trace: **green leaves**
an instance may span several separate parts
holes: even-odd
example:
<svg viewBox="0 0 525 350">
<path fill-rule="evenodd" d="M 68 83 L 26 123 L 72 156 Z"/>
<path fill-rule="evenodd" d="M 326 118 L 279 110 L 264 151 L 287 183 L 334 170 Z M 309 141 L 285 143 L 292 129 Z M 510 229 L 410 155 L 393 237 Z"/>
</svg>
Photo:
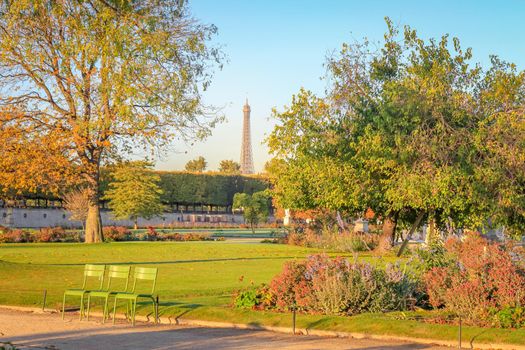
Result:
<svg viewBox="0 0 525 350">
<path fill-rule="evenodd" d="M 207 165 L 207 163 L 204 157 L 200 156 L 199 157 L 193 160 L 188 161 L 185 166 L 185 170 L 189 172 L 192 172 L 201 173 L 206 169 Z"/>
<path fill-rule="evenodd" d="M 233 209 L 237 209 L 242 210 L 245 219 L 250 225 L 253 231 L 255 225 L 256 225 L 261 221 L 267 220 L 269 213 L 269 206 L 270 208 L 269 198 L 265 190 L 264 191 L 256 192 L 252 195 L 245 193 L 235 193 L 233 200 Z"/>
<path fill-rule="evenodd" d="M 401 35 L 387 17 L 388 28 L 381 50 L 372 50 L 367 41 L 345 44 L 339 54 L 328 58 L 328 89 L 325 97 L 318 97 L 304 89 L 292 98 L 292 104 L 281 112 L 273 111 L 277 124 L 267 142 L 275 158 L 269 167 L 274 197 L 279 205 L 292 209 L 332 209 L 357 214 L 369 208 L 383 218 L 394 211 L 409 219 L 416 212 L 427 212 L 442 228 L 446 222 L 462 227 L 479 228 L 490 218 L 500 224 L 525 227 L 525 73 L 517 71 L 515 66 L 493 58 L 493 67 L 485 72 L 473 61 L 471 49 L 462 49 L 459 39 L 444 35 L 438 39 L 423 40 L 407 25 Z"/>
<path fill-rule="evenodd" d="M 150 170 L 151 164 L 141 161 L 135 161 L 122 164 L 115 169 L 112 174 L 113 180 L 109 185 L 109 190 L 106 191 L 104 199 L 109 200 L 109 206 L 113 212 L 113 216 L 118 219 L 131 219 L 136 221 L 139 216 L 148 219 L 161 214 L 164 208 L 160 200 L 162 191 L 158 185 L 160 177 Z"/>
</svg>

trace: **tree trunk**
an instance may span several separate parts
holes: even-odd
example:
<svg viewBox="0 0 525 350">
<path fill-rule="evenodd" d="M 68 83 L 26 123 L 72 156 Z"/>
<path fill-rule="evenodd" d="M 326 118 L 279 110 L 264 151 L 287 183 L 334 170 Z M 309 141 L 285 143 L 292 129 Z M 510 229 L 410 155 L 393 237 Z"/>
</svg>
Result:
<svg viewBox="0 0 525 350">
<path fill-rule="evenodd" d="M 436 227 L 436 223 L 433 215 L 430 215 L 428 222 L 427 234 L 425 238 L 425 242 L 428 247 L 433 246 L 438 240 Z"/>
<path fill-rule="evenodd" d="M 98 243 L 104 241 L 102 229 L 102 223 L 99 205 L 99 161 L 94 161 L 88 163 L 85 178 L 87 182 L 87 190 L 89 202 L 88 207 L 88 211 L 85 228 L 85 243 Z"/>
<path fill-rule="evenodd" d="M 421 211 L 418 215 L 410 230 L 402 244 L 397 254 L 397 257 L 400 257 L 408 245 L 408 243 L 412 236 L 419 226 L 425 214 L 425 211 Z"/>
<path fill-rule="evenodd" d="M 395 233 L 397 225 L 398 214 L 397 212 L 392 215 L 387 215 L 384 220 L 382 228 L 382 232 L 379 243 L 378 250 L 382 252 L 388 251 L 392 249 L 394 245 L 395 237 Z"/>
<path fill-rule="evenodd" d="M 138 228 L 138 217 L 134 219 L 134 229 L 137 230 Z"/>
<path fill-rule="evenodd" d="M 85 238 L 85 243 L 96 243 L 103 242 L 102 225 L 99 206 L 98 203 L 90 202 L 88 209 L 88 213 L 86 221 Z"/>
</svg>

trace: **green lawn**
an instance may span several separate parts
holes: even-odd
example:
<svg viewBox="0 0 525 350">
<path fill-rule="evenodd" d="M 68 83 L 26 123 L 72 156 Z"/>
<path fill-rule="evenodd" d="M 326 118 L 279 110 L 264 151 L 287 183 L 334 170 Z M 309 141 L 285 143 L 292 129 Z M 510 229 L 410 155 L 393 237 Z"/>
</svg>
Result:
<svg viewBox="0 0 525 350">
<path fill-rule="evenodd" d="M 84 263 L 129 264 L 140 266 L 154 266 L 159 268 L 159 281 L 157 290 L 161 301 L 160 313 L 165 316 L 189 318 L 277 326 L 291 326 L 291 314 L 234 309 L 229 307 L 232 292 L 237 289 L 269 281 L 280 271 L 283 263 L 288 260 L 302 258 L 320 250 L 275 244 L 249 244 L 225 242 L 128 242 L 87 245 L 81 244 L 0 244 L 0 304 L 11 305 L 40 306 L 44 289 L 48 292 L 47 307 L 55 307 L 60 304 L 63 290 L 70 287 L 77 287 L 81 281 Z M 384 334 L 454 340 L 457 336 L 457 327 L 449 325 L 436 325 L 402 318 L 400 313 L 374 315 L 370 314 L 348 317 L 309 315 L 298 315 L 297 322 L 298 327 L 354 332 Z M 525 344 L 525 330 L 484 329 L 473 327 L 464 327 L 464 341 L 476 336 L 477 342 L 506 342 L 516 344 Z M 361 254 L 360 258 L 379 264 L 396 258 L 378 259 L 368 254 Z M 150 307 L 142 309 L 143 313 L 150 312 Z"/>
</svg>

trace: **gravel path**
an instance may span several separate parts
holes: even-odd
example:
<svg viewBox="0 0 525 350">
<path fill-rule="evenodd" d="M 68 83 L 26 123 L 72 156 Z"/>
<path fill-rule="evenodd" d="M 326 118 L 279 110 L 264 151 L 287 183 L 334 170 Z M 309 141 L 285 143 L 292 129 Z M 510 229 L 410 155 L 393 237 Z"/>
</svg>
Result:
<svg viewBox="0 0 525 350">
<path fill-rule="evenodd" d="M 270 332 L 224 328 L 213 328 L 165 325 L 159 326 L 138 323 L 135 328 L 122 321 L 113 327 L 110 323 L 103 324 L 99 320 L 81 321 L 69 314 L 63 322 L 59 314 L 41 314 L 9 310 L 0 308 L 0 347 L 9 343 L 14 344 L 17 349 L 78 350 L 121 349 L 155 349 L 159 350 L 176 349 L 290 349 L 361 349 L 365 350 L 396 349 L 448 349 L 441 347 L 392 341 L 387 343 L 375 340 L 344 338 L 329 338 L 310 336 L 295 336 Z"/>
</svg>

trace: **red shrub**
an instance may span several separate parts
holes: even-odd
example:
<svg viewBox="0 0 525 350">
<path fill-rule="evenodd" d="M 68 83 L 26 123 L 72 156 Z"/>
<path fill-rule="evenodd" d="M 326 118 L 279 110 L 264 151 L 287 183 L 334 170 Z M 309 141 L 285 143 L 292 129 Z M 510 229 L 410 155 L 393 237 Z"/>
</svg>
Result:
<svg viewBox="0 0 525 350">
<path fill-rule="evenodd" d="M 36 241 L 39 242 L 60 242 L 66 239 L 66 233 L 64 229 L 60 227 L 55 227 L 51 228 L 47 227 L 49 228 L 41 228 L 35 235 Z"/>
<path fill-rule="evenodd" d="M 178 233 L 170 233 L 162 235 L 162 239 L 168 241 L 182 241 L 184 240 L 184 236 L 182 234 Z"/>
<path fill-rule="evenodd" d="M 108 226 L 103 228 L 103 232 L 104 238 L 107 241 L 126 241 L 131 239 L 131 233 L 128 228 L 121 226 Z"/>
<path fill-rule="evenodd" d="M 150 241 L 157 241 L 159 237 L 158 233 L 157 232 L 154 227 L 150 226 L 147 229 L 146 236 L 147 234 L 147 240 Z"/>
<path fill-rule="evenodd" d="M 478 234 L 468 234 L 463 241 L 456 239 L 449 240 L 446 244 L 446 249 L 456 260 L 458 264 L 445 267 L 435 267 L 424 275 L 424 280 L 431 305 L 435 307 L 444 307 L 463 316 L 467 322 L 483 326 L 491 322 L 491 315 L 501 309 L 518 307 L 525 304 L 525 272 L 511 253 L 510 248 L 501 244 L 491 243 Z"/>
<path fill-rule="evenodd" d="M 306 309 L 311 303 L 311 298 L 313 294 L 313 287 L 311 280 L 305 279 L 306 275 L 307 265 L 306 261 L 296 262 L 298 261 L 290 261 L 285 264 L 281 273 L 273 278 L 270 285 L 271 292 L 276 296 L 276 305 L 279 309 L 288 310 L 292 308 L 294 304 L 294 302 L 299 309 Z"/>
<path fill-rule="evenodd" d="M 20 243 L 33 242 L 35 238 L 34 236 L 29 233 L 29 232 L 18 229 L 10 230 L 12 229 L 3 228 L 0 232 L 0 243 Z"/>
</svg>

